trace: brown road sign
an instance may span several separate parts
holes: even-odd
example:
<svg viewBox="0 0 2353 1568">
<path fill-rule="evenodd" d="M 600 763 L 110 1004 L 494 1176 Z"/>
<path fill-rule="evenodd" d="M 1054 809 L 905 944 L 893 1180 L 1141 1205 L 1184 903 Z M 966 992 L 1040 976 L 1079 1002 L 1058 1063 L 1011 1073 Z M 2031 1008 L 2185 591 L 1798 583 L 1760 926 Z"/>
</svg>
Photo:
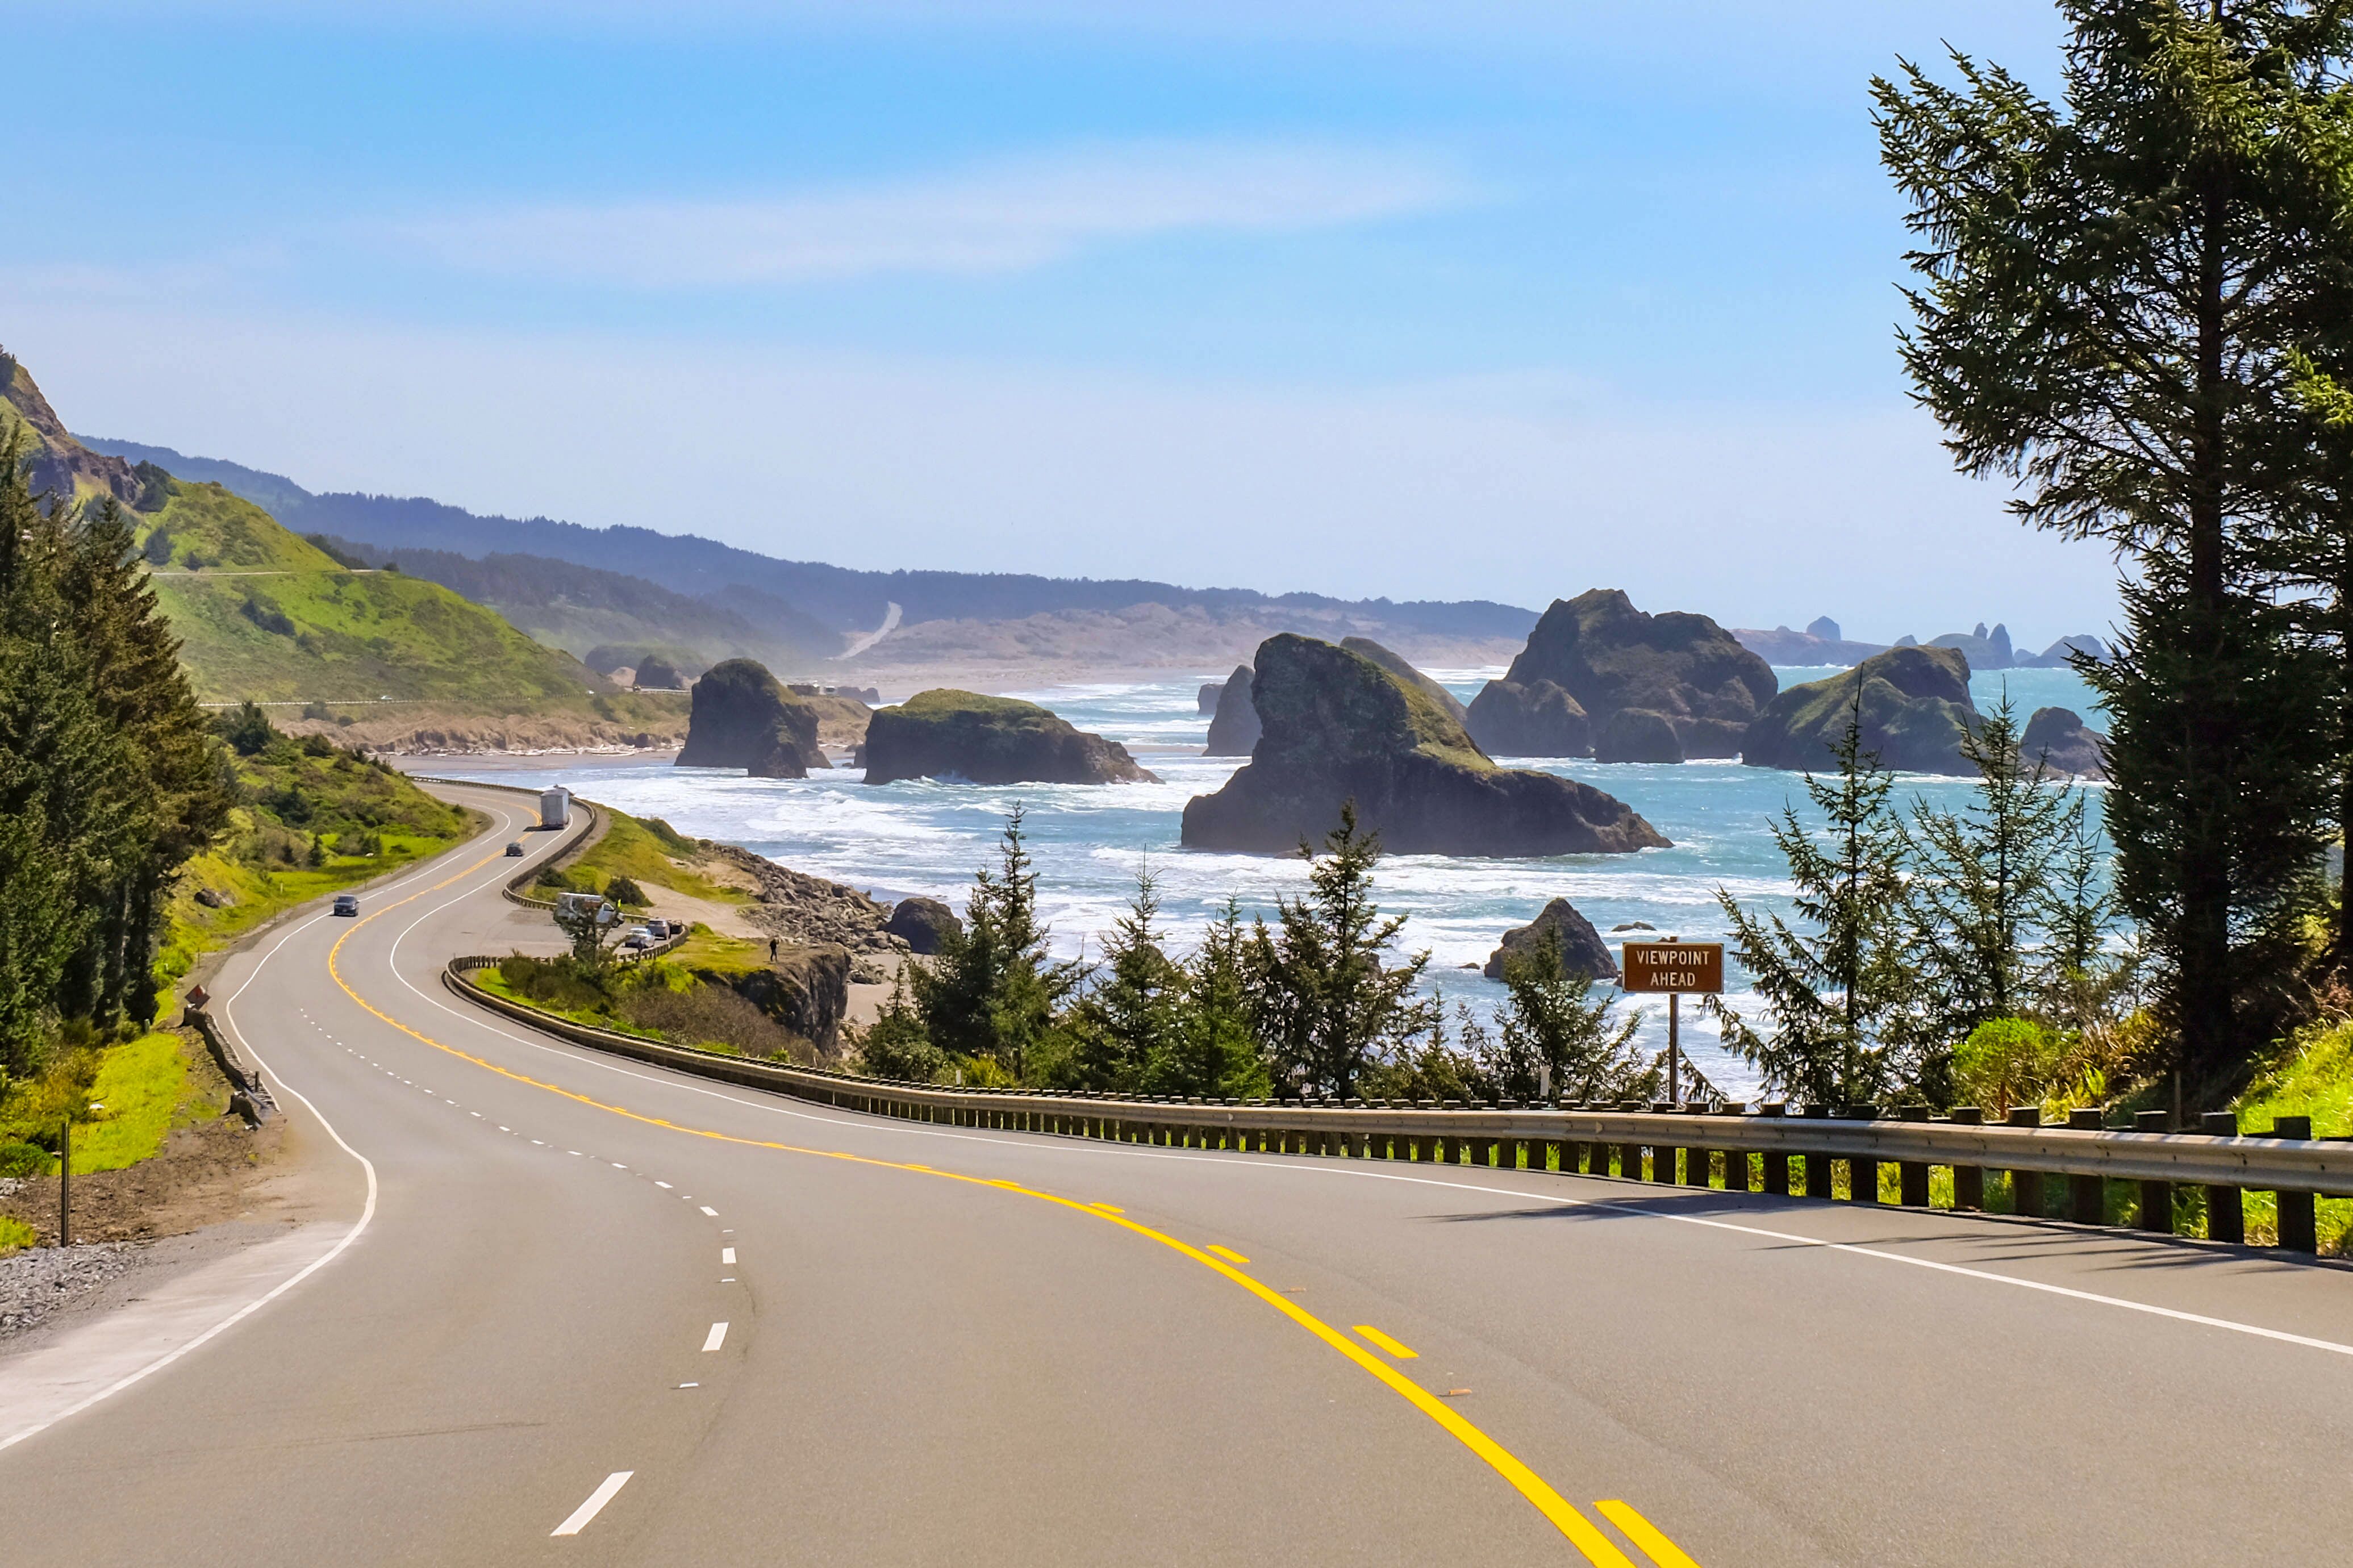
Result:
<svg viewBox="0 0 2353 1568">
<path fill-rule="evenodd" d="M 1630 993 L 1719 993 L 1723 990 L 1724 950 L 1722 943 L 1652 942 L 1624 942 L 1621 989 Z"/>
</svg>

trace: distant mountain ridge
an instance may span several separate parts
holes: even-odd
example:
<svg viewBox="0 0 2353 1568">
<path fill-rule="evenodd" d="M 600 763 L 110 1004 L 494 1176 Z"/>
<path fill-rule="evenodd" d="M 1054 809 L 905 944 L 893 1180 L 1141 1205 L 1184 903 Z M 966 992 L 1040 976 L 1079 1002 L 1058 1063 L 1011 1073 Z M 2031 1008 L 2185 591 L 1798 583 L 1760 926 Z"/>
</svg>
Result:
<svg viewBox="0 0 2353 1568">
<path fill-rule="evenodd" d="M 1536 622 L 1536 611 L 1489 601 L 1353 601 L 1304 593 L 1272 595 L 1248 589 L 1193 588 L 1143 579 L 1052 578 L 1032 574 L 920 571 L 873 572 L 773 557 L 695 535 L 672 535 L 625 524 L 598 530 L 540 516 L 523 520 L 481 515 L 428 499 L 311 492 L 284 476 L 127 440 L 79 437 L 91 450 L 154 465 L 182 478 L 215 482 L 265 507 L 290 528 L 368 542 L 388 550 L 435 550 L 476 559 L 493 553 L 541 556 L 638 577 L 695 598 L 723 596 L 740 613 L 749 612 L 742 591 L 764 593 L 844 634 L 872 631 L 897 604 L 906 625 L 932 621 L 1005 621 L 1066 611 L 1116 611 L 1145 603 L 1221 612 L 1266 608 L 1358 616 L 1438 637 L 1523 638 Z"/>
</svg>

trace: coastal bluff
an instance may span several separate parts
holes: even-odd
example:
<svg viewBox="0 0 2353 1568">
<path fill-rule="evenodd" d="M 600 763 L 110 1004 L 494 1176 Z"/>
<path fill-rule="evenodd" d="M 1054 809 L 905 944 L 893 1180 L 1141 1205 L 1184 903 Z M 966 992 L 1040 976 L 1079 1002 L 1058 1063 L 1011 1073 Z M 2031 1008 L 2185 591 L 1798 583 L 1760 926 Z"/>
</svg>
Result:
<svg viewBox="0 0 2353 1568">
<path fill-rule="evenodd" d="M 1502 680 L 1488 682 L 1468 708 L 1466 728 L 1472 740 L 1493 755 L 1594 756 L 1600 762 L 1679 763 L 1688 758 L 1728 758 L 1739 755 L 1746 728 L 1778 693 L 1778 680 L 1767 662 L 1707 616 L 1680 612 L 1648 614 L 1638 610 L 1621 589 L 1595 589 L 1549 606 Z"/>
<path fill-rule="evenodd" d="M 744 768 L 752 777 L 802 778 L 811 770 L 831 766 L 818 742 L 818 716 L 812 707 L 788 691 L 762 664 L 739 658 L 716 664 L 692 685 L 688 737 L 675 765 L 691 767 Z"/>
<path fill-rule="evenodd" d="M 1892 770 L 1954 775 L 1972 775 L 1977 770 L 1960 752 L 1961 742 L 1976 726 L 1978 717 L 1968 689 L 1969 665 L 1961 650 L 1944 647 L 1913 646 L 1891 648 L 1839 675 L 1781 691 L 1749 727 L 1741 758 L 1747 765 L 1818 772 L 1836 765 L 1832 752 L 1860 704 L 1861 745 Z"/>
<path fill-rule="evenodd" d="M 895 706 L 876 710 L 870 720 L 862 752 L 868 784 L 880 784 L 917 778 L 953 778 L 983 784 L 1023 783 L 1071 784 L 1158 783 L 1157 777 L 1137 764 L 1121 744 L 1078 730 L 1040 705 L 948 689 L 923 691 Z"/>
<path fill-rule="evenodd" d="M 1343 804 L 1354 800 L 1361 826 L 1377 832 L 1389 852 L 1504 858 L 1633 851 L 1670 842 L 1621 802 L 1592 786 L 1552 774 L 1499 768 L 1472 743 L 1461 724 L 1420 687 L 1365 655 L 1317 639 L 1282 633 L 1261 644 L 1255 659 L 1254 700 L 1262 731 L 1251 758 L 1219 791 L 1193 798 L 1185 808 L 1181 841 L 1187 847 L 1289 855 L 1337 827 Z"/>
</svg>

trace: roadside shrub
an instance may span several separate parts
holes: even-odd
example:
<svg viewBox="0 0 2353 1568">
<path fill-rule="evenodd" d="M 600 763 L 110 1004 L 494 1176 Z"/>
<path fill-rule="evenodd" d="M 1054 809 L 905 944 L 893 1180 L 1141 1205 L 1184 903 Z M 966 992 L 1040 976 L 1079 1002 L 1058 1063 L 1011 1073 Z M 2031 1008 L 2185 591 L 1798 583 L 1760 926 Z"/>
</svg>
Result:
<svg viewBox="0 0 2353 1568">
<path fill-rule="evenodd" d="M 641 888 L 630 878 L 617 875 L 608 882 L 604 890 L 604 896 L 615 903 L 642 907 L 649 902 Z"/>
<path fill-rule="evenodd" d="M 24 1177 L 46 1173 L 49 1157 L 47 1152 L 37 1144 L 20 1142 L 0 1143 L 0 1179 Z"/>
<path fill-rule="evenodd" d="M 561 870 L 551 865 L 542 865 L 532 885 L 535 889 L 560 892 L 573 890 L 569 878 Z"/>
<path fill-rule="evenodd" d="M 1991 1118 L 2003 1117 L 2013 1105 L 2040 1103 L 2059 1063 L 2059 1042 L 2041 1025 L 2026 1018 L 1994 1018 L 1978 1026 L 1955 1051 L 1953 1070 L 1956 1091 L 1960 1102 L 1979 1104 Z"/>
<path fill-rule="evenodd" d="M 498 967 L 501 978 L 514 994 L 528 1001 L 562 1011 L 610 1011 L 611 998 L 600 975 L 568 955 L 548 960 L 516 953 L 502 960 Z"/>
<path fill-rule="evenodd" d="M 216 723 L 216 730 L 238 755 L 250 757 L 263 752 L 279 735 L 261 709 L 248 700 L 237 708 L 224 714 Z"/>
<path fill-rule="evenodd" d="M 816 1059 L 809 1043 L 771 1018 L 753 1003 L 728 987 L 701 982 L 681 992 L 661 984 L 630 989 L 617 1008 L 617 1015 L 634 1026 L 656 1032 L 677 1043 L 705 1046 L 753 1057 L 784 1057 L 807 1065 Z"/>
</svg>

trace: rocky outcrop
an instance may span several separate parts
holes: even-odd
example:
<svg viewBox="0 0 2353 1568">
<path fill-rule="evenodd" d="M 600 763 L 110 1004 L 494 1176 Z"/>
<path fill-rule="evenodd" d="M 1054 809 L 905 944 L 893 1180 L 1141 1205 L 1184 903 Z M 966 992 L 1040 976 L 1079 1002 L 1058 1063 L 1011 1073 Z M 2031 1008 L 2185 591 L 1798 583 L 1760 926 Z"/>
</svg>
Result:
<svg viewBox="0 0 2353 1568">
<path fill-rule="evenodd" d="M 2045 707 L 2032 712 L 2021 741 L 2021 762 L 2030 768 L 2039 762 L 2051 772 L 2088 779 L 2105 779 L 2105 735 L 2090 729 L 2074 710 L 2056 707 Z"/>
<path fill-rule="evenodd" d="M 1828 626 L 1838 630 L 1837 623 L 1820 616 L 1802 633 L 1782 625 L 1769 630 L 1755 628 L 1731 628 L 1731 635 L 1749 650 L 1759 655 L 1771 666 L 1852 666 L 1883 651 L 1889 646 L 1822 635 L 1817 628 Z"/>
<path fill-rule="evenodd" d="M 1684 760 L 1683 751 L 1673 726 L 1665 715 L 1651 710 L 1626 708 L 1612 714 L 1595 739 L 1594 754 L 1598 762 L 1626 763 L 1679 763 Z"/>
<path fill-rule="evenodd" d="M 854 952 L 899 952 L 904 944 L 886 931 L 891 909 L 855 889 L 786 868 L 743 847 L 705 839 L 697 841 L 702 852 L 741 871 L 755 900 L 742 911 L 747 921 L 791 946 L 839 945 Z"/>
<path fill-rule="evenodd" d="M 1217 710 L 1220 695 L 1225 688 L 1226 682 L 1209 682 L 1200 685 L 1197 693 L 1198 712 L 1203 717 L 1213 717 Z"/>
<path fill-rule="evenodd" d="M 659 655 L 649 655 L 634 668 L 632 683 L 638 689 L 682 689 L 686 688 L 686 679 L 668 661 Z"/>
<path fill-rule="evenodd" d="M 1156 777 L 1136 764 L 1122 745 L 1078 730 L 1039 705 L 1015 700 L 943 689 L 920 693 L 900 705 L 877 710 L 870 720 L 863 750 L 868 784 L 878 784 L 915 778 L 956 778 L 977 784 L 1158 782 Z"/>
<path fill-rule="evenodd" d="M 1778 689 L 1770 667 L 1708 616 L 1686 613 L 1644 614 L 1620 590 L 1596 590 L 1551 605 L 1502 682 L 1493 683 L 1470 707 L 1471 738 L 1495 755 L 1585 755 L 1566 709 L 1545 687 L 1565 692 L 1588 721 L 1583 739 L 1599 757 L 1605 736 L 1624 736 L 1645 762 L 1737 756 L 1746 726 Z M 1673 755 L 1663 754 L 1655 724 L 1630 721 L 1612 731 L 1613 720 L 1628 710 L 1657 715 L 1675 737 Z"/>
<path fill-rule="evenodd" d="M 1961 651 L 1947 647 L 1899 646 L 1837 676 L 1780 692 L 1749 727 L 1742 756 L 1748 765 L 1819 772 L 1835 765 L 1831 749 L 1841 739 L 1860 700 L 1861 741 L 1865 751 L 1876 752 L 1883 766 L 1901 771 L 1964 775 L 1977 772 L 1960 752 L 1961 738 L 1975 728 L 1978 717 L 1968 688 L 1969 667 Z"/>
<path fill-rule="evenodd" d="M 1468 713 L 1464 704 L 1444 687 L 1412 665 L 1409 661 L 1377 642 L 1364 637 L 1351 636 L 1342 638 L 1341 647 L 1369 659 L 1403 681 L 1416 688 L 1443 709 L 1459 724 L 1467 726 Z"/>
<path fill-rule="evenodd" d="M 1261 722 L 1254 706 L 1252 668 L 1239 665 L 1221 688 L 1209 728 L 1204 754 L 1211 756 L 1246 756 L 1250 755 L 1261 735 Z"/>
<path fill-rule="evenodd" d="M 2109 662 L 2113 657 L 2098 637 L 2088 634 L 2077 634 L 2057 639 L 2039 656 L 2021 655 L 2014 661 L 2021 667 L 2063 668 L 2073 667 L 2072 655 L 2079 651 L 2100 663 Z"/>
<path fill-rule="evenodd" d="M 713 667 L 693 684 L 688 737 L 676 765 L 745 769 L 752 777 L 804 778 L 809 769 L 831 766 L 818 741 L 818 716 L 807 703 L 789 693 L 761 664 L 748 659 L 728 659 Z"/>
<path fill-rule="evenodd" d="M 961 921 L 946 903 L 925 897 L 909 897 L 893 907 L 884 932 L 903 941 L 911 952 L 923 956 L 938 953 L 951 933 L 961 935 Z"/>
<path fill-rule="evenodd" d="M 1355 801 L 1360 825 L 1376 832 L 1393 853 L 1510 857 L 1628 852 L 1669 842 L 1627 805 L 1589 785 L 1551 774 L 1499 768 L 1472 744 L 1460 723 L 1425 692 L 1367 658 L 1329 643 L 1283 633 L 1260 646 L 1253 699 L 1264 730 L 1250 760 L 1220 791 L 1191 799 L 1184 814 L 1182 843 L 1188 847 L 1263 853 L 1293 853 L 1336 827 L 1344 802 Z"/>
<path fill-rule="evenodd" d="M 1503 980 L 1507 959 L 1542 944 L 1552 944 L 1560 950 L 1565 973 L 1614 982 L 1619 976 L 1619 967 L 1609 946 L 1591 923 L 1565 899 L 1556 898 L 1549 902 L 1532 923 L 1507 931 L 1482 969 L 1487 978 Z"/>
<path fill-rule="evenodd" d="M 1972 669 L 1996 669 L 2011 668 L 2019 662 L 2005 625 L 1998 624 L 1989 630 L 1984 623 L 1978 623 L 1971 633 L 1947 633 L 1930 639 L 1928 646 L 1957 649 L 1962 653 Z"/>
<path fill-rule="evenodd" d="M 830 943 L 784 950 L 769 966 L 747 971 L 694 971 L 705 984 L 727 986 L 760 1007 L 763 1012 L 830 1056 L 839 1047 L 839 1027 L 848 1009 L 851 956 L 842 946 Z"/>
</svg>

